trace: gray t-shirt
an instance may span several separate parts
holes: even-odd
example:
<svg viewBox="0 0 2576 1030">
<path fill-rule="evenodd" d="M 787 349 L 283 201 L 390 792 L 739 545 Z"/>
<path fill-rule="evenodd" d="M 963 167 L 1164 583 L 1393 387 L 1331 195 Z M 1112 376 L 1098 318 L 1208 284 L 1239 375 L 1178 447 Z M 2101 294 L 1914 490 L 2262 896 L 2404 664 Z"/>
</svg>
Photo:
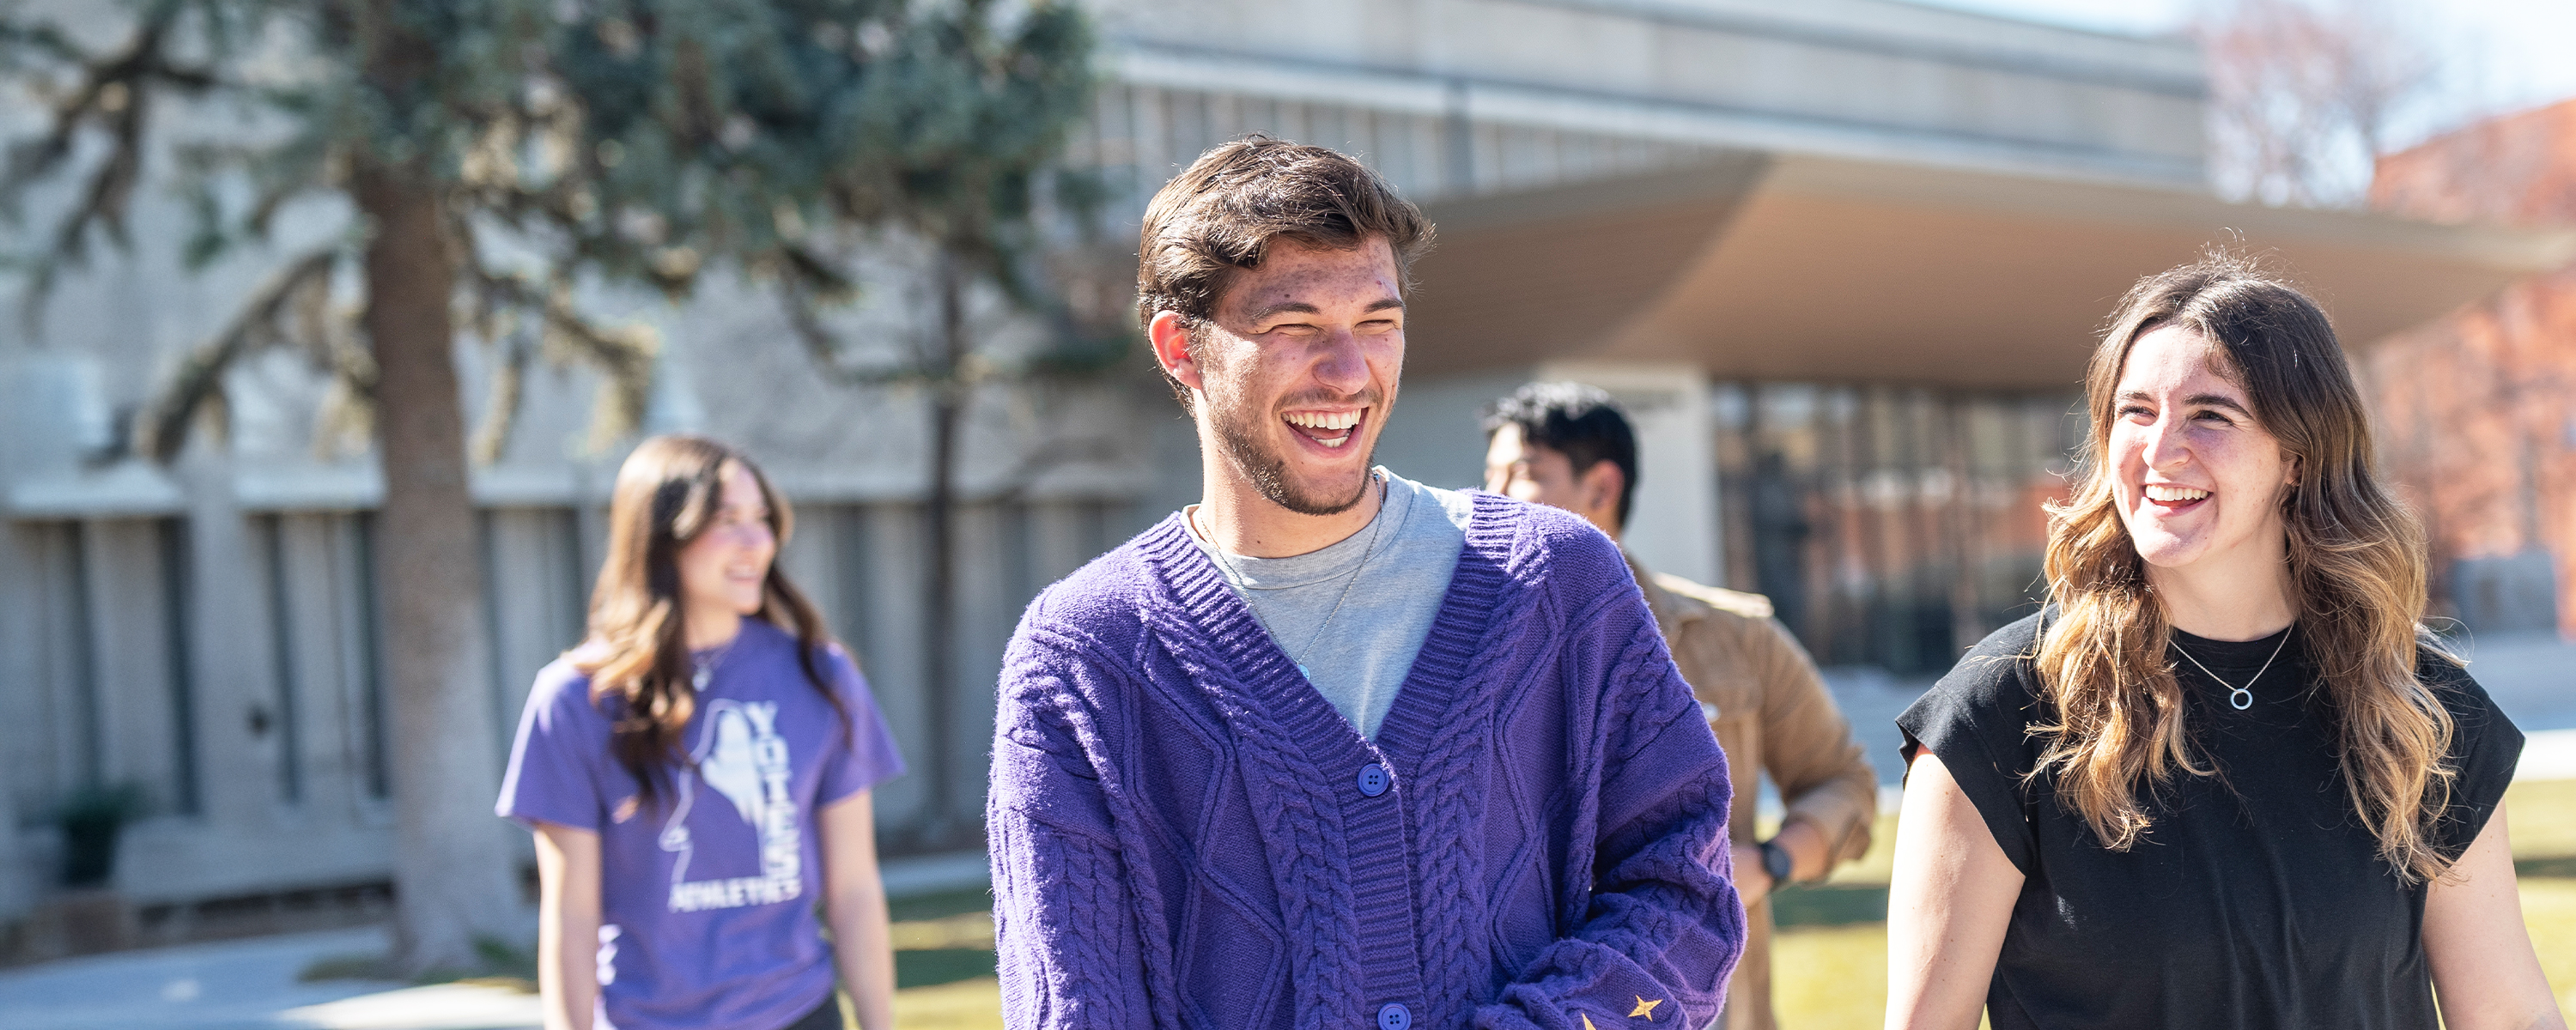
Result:
<svg viewBox="0 0 2576 1030">
<path fill-rule="evenodd" d="M 1284 651 L 1306 674 L 1311 684 L 1366 738 L 1374 738 L 1431 627 L 1463 549 L 1473 503 L 1465 493 L 1426 487 L 1377 467 L 1387 485 L 1385 501 L 1371 522 L 1346 539 L 1305 555 L 1265 559 L 1224 553 L 1198 534 L 1195 519 L 1185 517 L 1193 536 Z"/>
</svg>

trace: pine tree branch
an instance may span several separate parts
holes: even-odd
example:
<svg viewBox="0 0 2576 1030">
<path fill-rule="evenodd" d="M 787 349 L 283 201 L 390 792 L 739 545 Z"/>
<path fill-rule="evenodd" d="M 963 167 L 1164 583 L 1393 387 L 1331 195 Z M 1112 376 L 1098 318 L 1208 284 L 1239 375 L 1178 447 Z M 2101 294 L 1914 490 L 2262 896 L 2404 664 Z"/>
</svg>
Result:
<svg viewBox="0 0 2576 1030">
<path fill-rule="evenodd" d="M 503 348 L 503 360 L 497 364 L 489 400 L 474 440 L 476 461 L 489 464 L 505 453 L 522 405 L 525 366 L 531 351 L 541 351 L 553 365 L 580 364 L 602 373 L 600 389 L 594 400 L 588 446 L 597 451 L 637 431 L 649 406 L 659 351 L 659 338 L 647 325 L 603 326 L 588 318 L 574 301 L 573 271 L 560 261 L 541 282 L 525 274 L 493 271 L 480 260 L 470 223 L 457 216 L 450 234 L 459 241 L 459 283 L 470 305 L 466 325 L 480 337 Z M 522 319 L 535 322 L 536 347 L 530 348 Z"/>
<path fill-rule="evenodd" d="M 789 326 L 806 351 L 813 366 L 826 380 L 838 386 L 861 387 L 907 384 L 949 385 L 923 362 L 887 364 L 860 368 L 850 367 L 845 356 L 849 346 L 824 323 L 818 305 L 847 302 L 856 295 L 849 279 L 830 267 L 828 263 L 799 247 L 782 248 L 777 293 Z"/>
<path fill-rule="evenodd" d="M 131 245 L 125 221 L 134 189 L 141 178 L 152 94 L 157 87 L 200 94 L 222 84 L 217 71 L 173 62 L 165 51 L 171 28 L 180 12 L 177 4 L 162 4 L 151 7 L 125 47 L 103 57 L 91 57 L 53 24 L 12 25 L 0 30 L 0 47 L 9 51 L 9 63 L 18 64 L 29 52 L 54 62 L 79 65 L 80 84 L 54 106 L 49 129 L 40 136 L 11 145 L 0 171 L 0 210 L 15 220 L 26 190 L 73 159 L 82 130 L 95 128 L 107 134 L 111 149 L 88 173 L 80 198 L 55 226 L 45 253 L 21 260 L 28 273 L 22 316 L 31 335 L 39 329 L 44 301 L 49 298 L 60 268 L 85 266 L 92 229 L 103 231 L 120 250 Z"/>
<path fill-rule="evenodd" d="M 179 456 L 201 409 L 221 401 L 223 377 L 244 357 L 267 347 L 300 341 L 312 321 L 298 312 L 316 296 L 327 298 L 333 270 L 341 254 L 335 245 L 310 251 L 259 286 L 225 327 L 183 356 L 175 373 L 141 406 L 134 416 L 133 449 L 153 461 L 166 464 Z"/>
<path fill-rule="evenodd" d="M 505 453 L 523 405 L 525 373 L 532 348 L 524 332 L 511 331 L 495 342 L 502 352 L 493 372 L 485 403 L 485 409 L 470 441 L 470 455 L 476 464 L 488 466 L 497 463 Z"/>
</svg>

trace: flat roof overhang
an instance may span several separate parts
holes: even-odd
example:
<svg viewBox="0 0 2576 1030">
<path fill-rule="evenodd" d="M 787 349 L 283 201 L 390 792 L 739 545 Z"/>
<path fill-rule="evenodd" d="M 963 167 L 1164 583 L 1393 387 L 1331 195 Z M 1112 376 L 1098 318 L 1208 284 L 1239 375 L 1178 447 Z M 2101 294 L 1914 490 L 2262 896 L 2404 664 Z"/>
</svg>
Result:
<svg viewBox="0 0 2576 1030">
<path fill-rule="evenodd" d="M 2349 348 L 2434 319 L 2524 276 L 2576 261 L 2576 234 L 2410 222 L 2366 213 L 2235 205 L 2192 191 L 1802 156 L 1742 155 L 1690 170 L 1434 204 L 1426 210 L 1440 228 L 1437 248 L 1417 263 L 1408 319 L 1408 370 L 1442 374 L 1569 358 L 1690 362 L 1720 379 L 1894 381 L 1990 389 L 2061 389 L 2075 385 L 2105 319 L 2132 282 L 2219 246 L 2250 255 L 2304 288 L 2323 305 Z"/>
</svg>

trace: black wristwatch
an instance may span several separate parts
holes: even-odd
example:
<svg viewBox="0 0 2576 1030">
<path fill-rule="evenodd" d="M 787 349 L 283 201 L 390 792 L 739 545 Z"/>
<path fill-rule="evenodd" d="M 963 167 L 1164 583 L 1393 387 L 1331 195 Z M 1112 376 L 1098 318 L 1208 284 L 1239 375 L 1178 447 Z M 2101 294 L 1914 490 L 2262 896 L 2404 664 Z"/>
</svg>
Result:
<svg viewBox="0 0 2576 1030">
<path fill-rule="evenodd" d="M 1765 840 L 1758 843 L 1763 868 L 1775 886 L 1790 883 L 1794 868 L 1793 856 L 1774 840 Z"/>
</svg>

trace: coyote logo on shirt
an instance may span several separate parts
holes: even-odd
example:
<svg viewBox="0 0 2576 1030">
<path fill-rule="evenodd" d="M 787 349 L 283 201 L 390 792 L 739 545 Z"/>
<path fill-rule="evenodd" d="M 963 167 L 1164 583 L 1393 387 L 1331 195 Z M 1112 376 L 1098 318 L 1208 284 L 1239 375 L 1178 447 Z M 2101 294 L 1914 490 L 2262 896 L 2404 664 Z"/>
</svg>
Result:
<svg viewBox="0 0 2576 1030">
<path fill-rule="evenodd" d="M 721 699 L 710 702 L 692 755 L 695 771 L 678 777 L 679 799 L 658 841 L 663 850 L 676 853 L 668 906 L 673 913 L 780 903 L 797 899 L 802 893 L 800 811 L 790 791 L 791 769 L 788 745 L 775 731 L 776 702 L 749 702 Z M 687 822 L 694 806 L 695 785 L 702 782 L 727 800 L 756 838 L 761 875 L 697 881 L 686 879 L 696 845 Z"/>
</svg>

